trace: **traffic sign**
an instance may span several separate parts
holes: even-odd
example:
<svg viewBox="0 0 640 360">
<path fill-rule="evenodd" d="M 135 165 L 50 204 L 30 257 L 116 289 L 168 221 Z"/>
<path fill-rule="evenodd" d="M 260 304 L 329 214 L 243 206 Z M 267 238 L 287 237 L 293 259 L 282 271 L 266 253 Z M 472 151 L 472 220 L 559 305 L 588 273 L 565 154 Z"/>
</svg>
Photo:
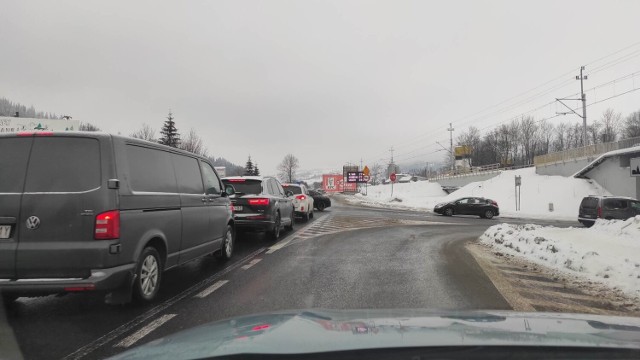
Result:
<svg viewBox="0 0 640 360">
<path fill-rule="evenodd" d="M 396 173 L 391 173 L 389 178 L 390 178 L 391 181 L 394 182 L 396 181 Z"/>
<path fill-rule="evenodd" d="M 369 182 L 370 178 L 368 175 L 365 175 L 363 178 L 365 182 Z"/>
<path fill-rule="evenodd" d="M 362 171 L 365 176 L 369 176 L 370 175 L 370 171 L 368 167 L 369 166 L 365 166 L 363 170 L 364 171 Z"/>
</svg>

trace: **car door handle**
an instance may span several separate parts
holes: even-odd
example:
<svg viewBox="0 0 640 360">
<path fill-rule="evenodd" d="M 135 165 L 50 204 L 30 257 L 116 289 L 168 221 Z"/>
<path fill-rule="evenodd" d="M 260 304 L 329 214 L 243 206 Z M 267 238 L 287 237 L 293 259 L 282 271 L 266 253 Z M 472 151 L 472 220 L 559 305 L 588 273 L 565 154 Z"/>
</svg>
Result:
<svg viewBox="0 0 640 360">
<path fill-rule="evenodd" d="M 203 198 L 201 199 L 204 204 L 207 200 L 206 198 L 205 198 Z"/>
</svg>

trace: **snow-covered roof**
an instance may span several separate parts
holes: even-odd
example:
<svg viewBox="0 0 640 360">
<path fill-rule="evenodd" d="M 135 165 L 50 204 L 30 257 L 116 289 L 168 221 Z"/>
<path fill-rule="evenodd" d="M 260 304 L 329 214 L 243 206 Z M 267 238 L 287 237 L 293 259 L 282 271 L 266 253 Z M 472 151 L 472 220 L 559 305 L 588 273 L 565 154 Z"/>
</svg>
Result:
<svg viewBox="0 0 640 360">
<path fill-rule="evenodd" d="M 639 153 L 640 155 L 640 145 L 628 148 L 616 150 L 605 153 L 601 155 L 581 170 L 571 176 L 578 178 L 584 177 L 585 174 L 590 171 L 596 167 L 605 160 L 611 157 L 630 154 Z"/>
</svg>

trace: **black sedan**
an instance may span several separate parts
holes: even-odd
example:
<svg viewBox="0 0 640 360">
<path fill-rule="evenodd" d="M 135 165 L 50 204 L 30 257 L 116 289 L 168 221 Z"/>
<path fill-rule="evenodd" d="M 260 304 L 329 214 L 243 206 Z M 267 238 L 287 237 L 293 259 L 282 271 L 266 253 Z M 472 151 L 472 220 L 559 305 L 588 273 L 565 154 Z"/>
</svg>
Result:
<svg viewBox="0 0 640 360">
<path fill-rule="evenodd" d="M 468 197 L 455 200 L 450 202 L 437 204 L 434 209 L 434 212 L 445 216 L 460 215 L 475 215 L 489 219 L 499 215 L 499 209 L 498 204 L 494 200 L 475 197 Z"/>
<path fill-rule="evenodd" d="M 228 187 L 233 188 L 228 193 L 233 206 L 234 218 L 236 229 L 241 230 L 254 230 L 265 231 L 271 240 L 277 240 L 280 236 L 280 232 L 283 227 L 288 230 L 293 229 L 294 219 L 294 209 L 292 201 L 279 182 L 275 178 L 269 177 L 247 176 L 238 176 L 222 178 L 222 182 Z"/>
<path fill-rule="evenodd" d="M 315 190 L 309 190 L 309 194 L 311 195 L 314 200 L 314 207 L 319 211 L 324 211 L 324 209 L 331 206 L 331 199 L 327 196 Z"/>
</svg>

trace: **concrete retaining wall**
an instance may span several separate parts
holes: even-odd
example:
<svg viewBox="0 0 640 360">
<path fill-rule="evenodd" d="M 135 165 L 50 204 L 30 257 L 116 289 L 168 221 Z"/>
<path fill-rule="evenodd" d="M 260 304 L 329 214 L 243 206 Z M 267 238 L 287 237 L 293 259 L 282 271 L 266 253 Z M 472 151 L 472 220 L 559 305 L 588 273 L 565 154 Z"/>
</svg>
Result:
<svg viewBox="0 0 640 360">
<path fill-rule="evenodd" d="M 482 181 L 490 179 L 499 175 L 500 174 L 499 170 L 494 172 L 484 173 L 447 178 L 443 178 L 433 181 L 439 183 L 440 185 L 450 187 L 461 187 L 473 182 Z"/>
<path fill-rule="evenodd" d="M 638 156 L 637 155 L 629 155 L 615 156 L 607 159 L 589 172 L 585 173 L 585 176 L 594 180 L 614 195 L 638 198 L 637 182 L 640 182 L 640 178 L 630 177 L 629 158 Z"/>
<path fill-rule="evenodd" d="M 581 170 L 591 163 L 595 158 L 590 157 L 579 159 L 569 160 L 562 162 L 540 165 L 536 165 L 536 174 L 543 175 L 551 175 L 564 176 L 569 177 Z"/>
</svg>

